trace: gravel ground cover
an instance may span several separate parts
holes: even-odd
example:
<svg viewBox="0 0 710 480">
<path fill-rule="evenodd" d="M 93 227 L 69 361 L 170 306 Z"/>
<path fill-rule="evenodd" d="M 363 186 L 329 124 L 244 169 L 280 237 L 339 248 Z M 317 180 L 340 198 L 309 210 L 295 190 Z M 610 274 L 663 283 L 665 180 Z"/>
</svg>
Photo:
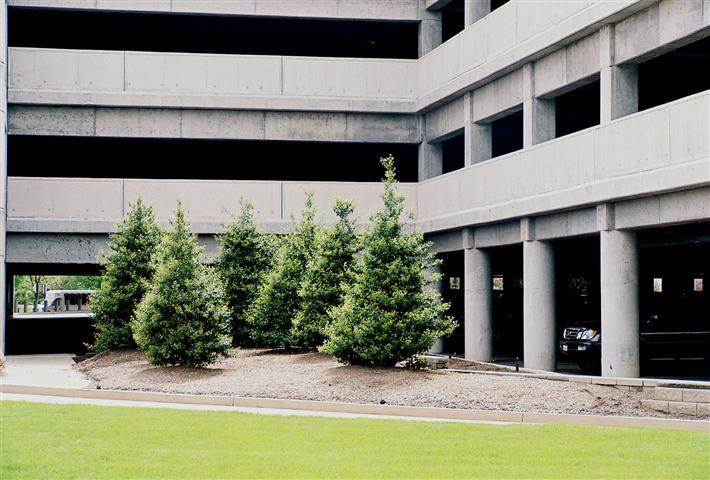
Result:
<svg viewBox="0 0 710 480">
<path fill-rule="evenodd" d="M 486 375 L 441 371 L 412 371 L 401 368 L 377 369 L 340 365 L 330 357 L 314 353 L 292 354 L 277 353 L 261 350 L 244 349 L 238 351 L 231 357 L 204 369 L 190 369 L 179 367 L 157 367 L 149 364 L 142 353 L 134 351 L 104 353 L 76 365 L 103 389 L 154 391 L 170 393 L 230 395 L 249 397 L 294 399 L 364 403 L 384 403 L 393 405 L 556 413 L 670 417 L 665 414 L 642 407 L 639 400 L 652 397 L 649 391 L 624 390 L 616 387 L 511 376 Z"/>
</svg>

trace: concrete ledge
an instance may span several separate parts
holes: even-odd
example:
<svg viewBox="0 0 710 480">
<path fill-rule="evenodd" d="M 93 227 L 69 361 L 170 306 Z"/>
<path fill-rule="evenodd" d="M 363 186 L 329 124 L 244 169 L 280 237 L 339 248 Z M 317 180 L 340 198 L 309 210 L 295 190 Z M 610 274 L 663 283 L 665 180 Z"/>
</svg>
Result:
<svg viewBox="0 0 710 480">
<path fill-rule="evenodd" d="M 117 400 L 213 405 L 329 412 L 461 420 L 527 423 L 568 424 L 594 426 L 662 428 L 671 429 L 710 431 L 710 423 L 705 421 L 649 418 L 645 417 L 620 417 L 583 415 L 535 413 L 419 407 L 384 405 L 377 405 L 301 400 L 177 394 L 131 391 L 75 389 L 31 386 L 4 385 L 0 386 L 0 393 L 8 393 Z"/>
</svg>

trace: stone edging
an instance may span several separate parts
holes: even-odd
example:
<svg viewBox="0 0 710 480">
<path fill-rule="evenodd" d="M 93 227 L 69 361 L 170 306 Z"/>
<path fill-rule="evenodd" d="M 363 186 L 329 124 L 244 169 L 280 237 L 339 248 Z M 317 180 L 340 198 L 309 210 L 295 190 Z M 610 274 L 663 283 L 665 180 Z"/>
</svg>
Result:
<svg viewBox="0 0 710 480">
<path fill-rule="evenodd" d="M 616 427 L 638 427 L 710 431 L 710 422 L 694 420 L 610 416 L 537 413 L 483 410 L 453 409 L 447 408 L 360 404 L 339 402 L 222 396 L 175 394 L 135 391 L 75 389 L 1 384 L 0 393 L 7 393 L 118 400 L 211 405 L 344 413 L 444 419 L 455 420 L 490 421 L 521 423 L 572 424 L 577 425 Z"/>
</svg>

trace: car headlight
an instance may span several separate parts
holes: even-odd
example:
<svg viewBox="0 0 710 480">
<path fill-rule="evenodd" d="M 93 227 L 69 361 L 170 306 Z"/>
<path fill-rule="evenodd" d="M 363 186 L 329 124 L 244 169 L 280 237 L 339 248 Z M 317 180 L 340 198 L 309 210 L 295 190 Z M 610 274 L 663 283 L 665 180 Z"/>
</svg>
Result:
<svg viewBox="0 0 710 480">
<path fill-rule="evenodd" d="M 579 334 L 578 339 L 585 340 L 590 340 L 594 338 L 597 334 L 597 330 L 590 329 L 586 329 Z"/>
</svg>

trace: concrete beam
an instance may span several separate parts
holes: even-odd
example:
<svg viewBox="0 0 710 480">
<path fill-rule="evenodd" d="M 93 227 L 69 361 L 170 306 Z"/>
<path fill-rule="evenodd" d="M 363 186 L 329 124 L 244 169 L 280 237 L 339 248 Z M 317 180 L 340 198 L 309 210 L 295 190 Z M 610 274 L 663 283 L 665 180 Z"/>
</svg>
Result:
<svg viewBox="0 0 710 480">
<path fill-rule="evenodd" d="M 275 140 L 328 141 L 370 143 L 420 143 L 417 115 L 357 113 L 292 112 L 276 111 L 121 108 L 11 105 L 9 113 L 9 132 L 15 135 L 92 136 L 103 137 L 236 139 L 247 140 Z"/>
</svg>

